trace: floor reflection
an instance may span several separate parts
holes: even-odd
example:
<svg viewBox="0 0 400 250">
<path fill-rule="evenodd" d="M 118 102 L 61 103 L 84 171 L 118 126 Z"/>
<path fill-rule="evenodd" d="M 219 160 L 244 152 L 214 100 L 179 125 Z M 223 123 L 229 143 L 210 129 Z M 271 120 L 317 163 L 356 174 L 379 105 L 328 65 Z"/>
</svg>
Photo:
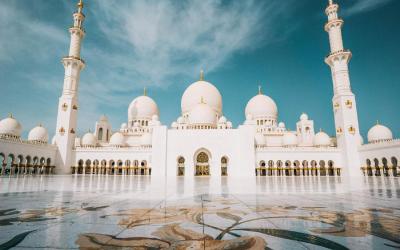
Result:
<svg viewBox="0 0 400 250">
<path fill-rule="evenodd" d="M 300 249 L 309 248 L 348 249 L 356 247 L 362 249 L 391 249 L 400 247 L 400 186 L 398 178 L 376 177 L 366 177 L 347 180 L 342 177 L 258 177 L 246 179 L 238 179 L 227 177 L 173 178 L 165 180 L 141 176 L 20 176 L 0 178 L 0 249 L 19 248 L 71 248 L 92 249 L 103 248 L 204 249 Z"/>
</svg>

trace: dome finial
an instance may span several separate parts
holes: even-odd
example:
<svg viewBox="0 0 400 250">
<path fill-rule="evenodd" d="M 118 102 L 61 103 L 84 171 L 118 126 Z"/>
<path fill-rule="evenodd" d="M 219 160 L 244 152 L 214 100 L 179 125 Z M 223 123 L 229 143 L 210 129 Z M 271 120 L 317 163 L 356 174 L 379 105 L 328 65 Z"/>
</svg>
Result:
<svg viewBox="0 0 400 250">
<path fill-rule="evenodd" d="M 376 125 L 380 125 L 379 120 L 376 120 Z"/>
<path fill-rule="evenodd" d="M 204 81 L 204 71 L 205 70 L 201 69 L 200 74 L 200 81 Z"/>
<path fill-rule="evenodd" d="M 262 93 L 262 89 L 260 84 L 258 87 L 258 94 L 261 95 Z"/>
<path fill-rule="evenodd" d="M 78 9 L 78 13 L 81 13 L 84 6 L 83 2 L 84 1 L 80 0 L 79 1 L 77 5 Z"/>
<path fill-rule="evenodd" d="M 13 118 L 13 114 L 11 113 L 9 113 L 9 118 Z"/>
<path fill-rule="evenodd" d="M 144 87 L 143 94 L 145 96 L 147 96 L 147 91 L 146 87 Z"/>
</svg>

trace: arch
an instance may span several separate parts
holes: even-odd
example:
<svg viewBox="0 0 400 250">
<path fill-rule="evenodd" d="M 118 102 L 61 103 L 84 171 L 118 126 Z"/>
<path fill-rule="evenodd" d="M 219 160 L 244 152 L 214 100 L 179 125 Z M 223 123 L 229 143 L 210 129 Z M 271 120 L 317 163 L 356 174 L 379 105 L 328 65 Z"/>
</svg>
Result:
<svg viewBox="0 0 400 250">
<path fill-rule="evenodd" d="M 177 175 L 180 176 L 184 176 L 185 174 L 185 158 L 182 156 L 178 156 L 177 161 Z"/>
<path fill-rule="evenodd" d="M 376 158 L 375 157 L 373 161 L 374 161 L 375 172 L 375 176 L 381 176 L 381 173 L 379 164 L 379 160 Z"/>
<path fill-rule="evenodd" d="M 372 176 L 373 175 L 372 168 L 372 163 L 370 159 L 366 159 L 367 169 L 367 174 L 368 176 Z"/>
<path fill-rule="evenodd" d="M 117 167 L 118 168 L 114 169 L 114 174 L 122 174 L 123 168 L 123 162 L 120 158 L 117 162 Z"/>
<path fill-rule="evenodd" d="M 209 151 L 205 149 L 201 149 L 197 151 L 194 156 L 195 168 L 195 176 L 209 176 L 210 174 L 210 167 L 209 162 L 211 158 L 211 155 Z"/>
<path fill-rule="evenodd" d="M 334 161 L 330 160 L 328 162 L 328 174 L 329 176 L 333 176 L 335 175 L 334 166 Z"/>
<path fill-rule="evenodd" d="M 303 160 L 302 163 L 302 168 L 303 166 L 302 170 L 303 176 L 307 176 L 309 175 L 309 171 L 308 166 L 309 164 L 307 160 Z"/>
<path fill-rule="evenodd" d="M 278 160 L 276 164 L 277 166 L 277 174 L 279 177 L 282 173 L 281 174 L 283 163 L 281 160 Z"/>
<path fill-rule="evenodd" d="M 326 164 L 324 160 L 320 160 L 319 163 L 319 168 L 320 176 L 326 176 L 326 168 L 325 166 Z"/>
<path fill-rule="evenodd" d="M 285 163 L 285 168 L 284 173 L 285 171 L 285 176 L 291 176 L 291 169 L 292 171 L 291 166 L 291 161 L 287 160 Z"/>
<path fill-rule="evenodd" d="M 389 169 L 388 162 L 387 158 L 383 157 L 382 159 L 383 171 L 384 176 L 389 176 Z"/>
<path fill-rule="evenodd" d="M 37 174 L 36 173 L 38 172 L 39 164 L 39 157 L 35 156 L 33 159 L 33 173 Z"/>
<path fill-rule="evenodd" d="M 398 174 L 397 170 L 398 166 L 398 161 L 396 157 L 392 157 L 391 159 L 392 167 L 392 175 L 396 177 Z"/>
<path fill-rule="evenodd" d="M 312 160 L 310 164 L 311 166 L 311 174 L 312 176 L 317 175 L 317 162 L 314 160 Z"/>
<path fill-rule="evenodd" d="M 273 175 L 274 171 L 274 165 L 275 165 L 273 160 L 269 160 L 268 163 L 268 175 L 271 176 Z"/>
<path fill-rule="evenodd" d="M 256 169 L 256 176 L 266 176 L 266 164 L 264 160 L 261 160 L 259 163 L 257 168 Z"/>
<path fill-rule="evenodd" d="M 51 165 L 51 158 L 47 158 L 46 163 L 46 165 L 50 167 Z"/>
<path fill-rule="evenodd" d="M 98 133 L 98 139 L 100 142 L 103 138 L 103 128 L 101 128 L 103 127 L 99 128 Z"/>
<path fill-rule="evenodd" d="M 300 176 L 301 174 L 300 165 L 301 165 L 299 161 L 297 160 L 296 159 L 293 163 L 294 169 L 293 169 L 295 177 L 296 176 Z"/>
<path fill-rule="evenodd" d="M 147 162 L 146 160 L 142 160 L 140 163 L 140 175 L 146 175 L 147 173 Z"/>
<path fill-rule="evenodd" d="M 221 156 L 221 176 L 227 176 L 228 174 L 228 168 L 227 170 L 229 160 L 227 156 L 223 156 L 222 158 Z"/>
<path fill-rule="evenodd" d="M 81 159 L 78 161 L 78 165 L 76 169 L 75 167 L 75 174 L 81 174 L 83 171 L 84 162 L 83 159 Z"/>
</svg>

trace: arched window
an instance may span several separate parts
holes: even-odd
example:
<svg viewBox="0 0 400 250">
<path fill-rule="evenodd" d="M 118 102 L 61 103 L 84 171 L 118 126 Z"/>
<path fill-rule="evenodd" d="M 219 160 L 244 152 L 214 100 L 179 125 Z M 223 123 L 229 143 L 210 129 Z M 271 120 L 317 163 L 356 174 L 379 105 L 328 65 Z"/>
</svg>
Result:
<svg viewBox="0 0 400 250">
<path fill-rule="evenodd" d="M 185 158 L 181 156 L 180 157 L 179 156 L 177 160 L 178 164 L 178 176 L 184 176 L 185 172 Z"/>
<path fill-rule="evenodd" d="M 103 138 L 103 128 L 99 128 L 98 133 L 98 139 L 100 142 Z"/>
<path fill-rule="evenodd" d="M 227 172 L 228 158 L 224 156 L 221 159 L 221 176 L 227 176 Z"/>
</svg>

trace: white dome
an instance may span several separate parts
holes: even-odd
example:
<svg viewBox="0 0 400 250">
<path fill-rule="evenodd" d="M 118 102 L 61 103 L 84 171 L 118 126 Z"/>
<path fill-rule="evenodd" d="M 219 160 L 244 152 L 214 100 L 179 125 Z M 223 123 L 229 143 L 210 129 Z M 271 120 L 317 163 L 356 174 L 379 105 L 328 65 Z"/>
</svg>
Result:
<svg viewBox="0 0 400 250">
<path fill-rule="evenodd" d="M 141 138 L 141 145 L 148 146 L 152 145 L 152 134 L 148 133 L 144 133 Z"/>
<path fill-rule="evenodd" d="M 104 122 L 108 122 L 108 120 L 107 116 L 103 115 L 101 115 L 99 121 Z"/>
<path fill-rule="evenodd" d="M 282 145 L 285 146 L 296 146 L 298 143 L 297 136 L 293 133 L 285 133 L 282 138 Z"/>
<path fill-rule="evenodd" d="M 304 121 L 308 120 L 308 115 L 304 113 L 302 113 L 300 117 L 301 122 L 302 121 Z"/>
<path fill-rule="evenodd" d="M 265 118 L 269 118 L 276 119 L 278 114 L 278 110 L 276 104 L 271 98 L 267 96 L 262 94 L 259 94 L 250 99 L 246 106 L 245 110 L 246 118 L 247 118 L 249 114 L 251 114 L 253 119 Z"/>
<path fill-rule="evenodd" d="M 331 144 L 331 140 L 329 136 L 329 135 L 324 132 L 320 131 L 314 137 L 314 145 L 317 146 L 330 146 Z"/>
<path fill-rule="evenodd" d="M 176 122 L 172 122 L 171 127 L 175 129 L 178 128 L 178 123 Z"/>
<path fill-rule="evenodd" d="M 189 123 L 192 124 L 213 125 L 217 124 L 216 123 L 216 114 L 214 110 L 207 104 L 203 103 L 199 103 L 190 111 L 189 116 Z"/>
<path fill-rule="evenodd" d="M 40 125 L 36 127 L 35 127 L 29 132 L 28 137 L 28 141 L 30 141 L 46 143 L 48 142 L 48 134 L 47 129 Z"/>
<path fill-rule="evenodd" d="M 152 119 L 153 115 L 159 115 L 159 112 L 158 107 L 155 101 L 151 98 L 147 96 L 140 96 L 136 98 L 130 103 L 128 110 L 128 119 L 131 120 L 144 119 L 148 119 L 148 120 Z"/>
<path fill-rule="evenodd" d="M 232 122 L 228 121 L 227 124 L 227 128 L 231 129 L 233 126 Z"/>
<path fill-rule="evenodd" d="M 378 124 L 377 124 L 371 128 L 368 132 L 368 142 L 371 143 L 383 141 L 392 140 L 393 139 L 393 135 L 391 131 L 388 127 Z"/>
<path fill-rule="evenodd" d="M 219 123 L 223 123 L 223 124 L 227 122 L 227 121 L 226 117 L 222 116 L 222 118 L 221 116 L 218 122 Z"/>
<path fill-rule="evenodd" d="M 113 146 L 125 146 L 125 140 L 123 134 L 119 133 L 121 132 L 117 132 L 115 133 L 111 136 L 109 144 Z"/>
<path fill-rule="evenodd" d="M 81 145 L 84 146 L 88 146 L 93 147 L 97 145 L 97 140 L 94 134 L 90 132 L 86 133 L 82 138 L 81 141 Z"/>
<path fill-rule="evenodd" d="M 266 140 L 264 136 L 262 134 L 258 133 L 256 133 L 255 136 L 255 144 L 258 145 L 264 145 L 266 144 Z"/>
<path fill-rule="evenodd" d="M 122 123 L 121 125 L 121 129 L 127 129 L 128 127 L 127 123 Z"/>
<path fill-rule="evenodd" d="M 285 123 L 283 122 L 279 122 L 278 127 L 281 128 L 285 128 Z"/>
<path fill-rule="evenodd" d="M 216 87 L 212 84 L 208 82 L 204 81 L 197 81 L 189 86 L 184 92 L 181 101 L 181 109 L 183 114 L 189 112 L 197 106 L 199 99 L 203 98 L 205 103 L 207 103 L 213 110 L 219 114 L 223 113 L 222 112 L 222 97 L 220 93 Z"/>
<path fill-rule="evenodd" d="M 18 137 L 20 137 L 22 129 L 22 127 L 20 123 L 15 119 L 13 117 L 9 117 L 0 121 L 0 134 L 13 136 Z"/>
</svg>

